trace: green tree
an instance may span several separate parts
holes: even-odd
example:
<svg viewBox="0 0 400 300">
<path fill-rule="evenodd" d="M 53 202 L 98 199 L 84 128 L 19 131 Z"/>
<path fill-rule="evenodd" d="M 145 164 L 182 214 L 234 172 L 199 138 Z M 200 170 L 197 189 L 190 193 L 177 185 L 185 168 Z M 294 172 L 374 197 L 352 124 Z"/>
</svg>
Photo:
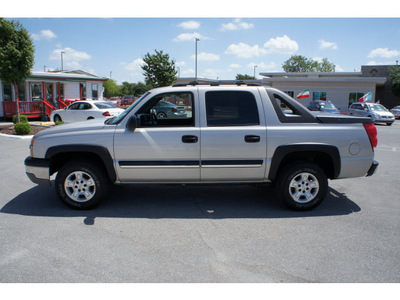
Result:
<svg viewBox="0 0 400 300">
<path fill-rule="evenodd" d="M 241 75 L 243 74 L 237 74 L 236 76 L 236 80 L 255 80 L 257 79 L 253 76 L 247 75 L 248 74 Z"/>
<path fill-rule="evenodd" d="M 177 72 L 175 68 L 175 60 L 170 61 L 169 54 L 164 54 L 162 50 L 160 51 L 155 50 L 155 54 L 151 54 L 147 53 L 144 57 L 145 64 L 141 67 L 144 71 L 143 74 L 145 77 L 146 84 L 155 87 L 159 87 L 168 86 L 175 82 L 177 78 Z"/>
<path fill-rule="evenodd" d="M 389 66 L 388 69 L 388 82 L 394 95 L 399 96 L 400 96 L 400 66 L 396 66 L 398 65 L 394 66 Z"/>
<path fill-rule="evenodd" d="M 7 84 L 12 84 L 13 87 L 17 96 L 16 107 L 17 117 L 17 121 L 20 122 L 19 109 L 18 84 L 24 81 L 31 73 L 34 62 L 34 45 L 27 30 L 18 22 L 10 21 L 0 18 L 0 79 Z"/>
<path fill-rule="evenodd" d="M 285 72 L 335 72 L 335 65 L 329 62 L 327 58 L 325 58 L 320 62 L 305 57 L 300 55 L 293 55 L 286 61 L 283 63 L 282 67 Z"/>
<path fill-rule="evenodd" d="M 122 96 L 121 87 L 122 86 L 117 85 L 115 81 L 111 79 L 109 79 L 103 83 L 104 91 L 104 97 L 111 97 Z"/>
</svg>

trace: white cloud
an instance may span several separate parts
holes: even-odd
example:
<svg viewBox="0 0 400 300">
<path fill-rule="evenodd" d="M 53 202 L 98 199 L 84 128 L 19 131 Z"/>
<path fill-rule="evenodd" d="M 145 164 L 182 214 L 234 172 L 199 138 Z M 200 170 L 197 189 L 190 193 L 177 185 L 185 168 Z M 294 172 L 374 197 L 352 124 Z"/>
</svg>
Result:
<svg viewBox="0 0 400 300">
<path fill-rule="evenodd" d="M 344 72 L 345 70 L 339 65 L 335 65 L 335 72 Z"/>
<path fill-rule="evenodd" d="M 198 56 L 197 55 L 198 61 L 218 61 L 220 60 L 220 56 L 216 54 L 203 52 L 199 53 Z M 193 60 L 195 57 L 195 55 L 192 55 Z"/>
<path fill-rule="evenodd" d="M 390 50 L 387 48 L 378 48 L 371 51 L 368 56 L 370 58 L 379 57 L 388 58 L 392 58 L 398 56 L 400 56 L 400 51 L 396 50 Z"/>
<path fill-rule="evenodd" d="M 187 22 L 183 22 L 180 24 L 178 26 L 184 29 L 198 29 L 200 26 L 200 22 L 194 21 L 185 21 Z"/>
<path fill-rule="evenodd" d="M 297 42 L 291 39 L 286 35 L 285 35 L 281 37 L 272 38 L 263 45 L 267 49 L 268 53 L 288 54 L 292 54 L 297 51 L 299 47 Z"/>
<path fill-rule="evenodd" d="M 334 42 L 329 42 L 324 40 L 320 40 L 318 41 L 319 45 L 319 48 L 322 49 L 328 49 L 337 50 L 338 48 L 337 44 Z"/>
<path fill-rule="evenodd" d="M 231 54 L 235 55 L 240 58 L 250 58 L 255 56 L 259 56 L 266 53 L 265 49 L 259 47 L 259 45 L 250 46 L 250 45 L 243 43 L 240 42 L 239 44 L 233 44 L 229 45 L 227 49 L 224 53 L 227 54 Z"/>
<path fill-rule="evenodd" d="M 254 63 L 253 62 L 248 64 L 247 65 L 248 68 L 253 68 L 254 71 L 254 66 L 256 66 L 256 73 L 261 72 L 268 72 L 273 71 L 277 69 L 277 65 L 275 62 L 267 63 L 264 62 Z"/>
<path fill-rule="evenodd" d="M 230 63 L 229 68 L 241 68 L 241 65 L 239 64 L 231 64 Z"/>
<path fill-rule="evenodd" d="M 141 65 L 142 66 L 146 63 L 140 58 L 137 59 L 129 63 L 122 63 L 123 66 L 124 64 L 124 69 L 132 71 L 136 71 L 141 69 Z"/>
<path fill-rule="evenodd" d="M 203 36 L 200 34 L 196 32 L 192 33 L 184 33 L 179 35 L 175 38 L 172 40 L 177 42 L 186 41 L 194 41 L 196 37 L 197 38 L 201 40 L 210 39 L 207 37 Z"/>
<path fill-rule="evenodd" d="M 184 61 L 176 61 L 175 64 L 175 66 L 180 67 L 186 66 L 186 62 Z"/>
<path fill-rule="evenodd" d="M 53 60 L 60 61 L 61 59 L 61 51 L 63 51 L 63 60 L 64 68 L 71 69 L 78 69 L 82 68 L 81 62 L 86 60 L 90 60 L 91 59 L 91 55 L 83 51 L 80 51 L 67 47 L 68 48 L 56 49 L 50 54 L 49 60 Z"/>
<path fill-rule="evenodd" d="M 255 26 L 251 23 L 243 22 L 239 19 L 235 19 L 233 22 L 225 24 L 222 24 L 221 28 L 219 29 L 222 31 L 228 31 L 243 30 L 247 30 L 252 28 Z"/>
<path fill-rule="evenodd" d="M 39 34 L 31 34 L 32 39 L 36 41 L 43 40 L 49 40 L 57 37 L 57 35 L 50 30 L 48 29 L 44 29 L 46 30 L 41 30 Z"/>
<path fill-rule="evenodd" d="M 370 61 L 365 64 L 367 65 L 392 65 L 396 62 L 392 61 Z"/>
</svg>

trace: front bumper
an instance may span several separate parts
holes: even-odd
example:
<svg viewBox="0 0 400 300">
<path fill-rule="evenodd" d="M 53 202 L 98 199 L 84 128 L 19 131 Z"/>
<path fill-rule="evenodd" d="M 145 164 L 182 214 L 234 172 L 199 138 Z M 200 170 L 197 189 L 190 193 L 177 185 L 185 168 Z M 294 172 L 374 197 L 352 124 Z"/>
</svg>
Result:
<svg viewBox="0 0 400 300">
<path fill-rule="evenodd" d="M 50 164 L 48 160 L 29 157 L 27 157 L 24 162 L 25 166 L 26 173 L 29 179 L 34 183 L 41 185 L 45 185 L 50 186 Z"/>
<path fill-rule="evenodd" d="M 375 161 L 374 161 L 371 166 L 366 175 L 367 176 L 372 176 L 375 172 L 379 164 L 379 162 Z"/>
</svg>

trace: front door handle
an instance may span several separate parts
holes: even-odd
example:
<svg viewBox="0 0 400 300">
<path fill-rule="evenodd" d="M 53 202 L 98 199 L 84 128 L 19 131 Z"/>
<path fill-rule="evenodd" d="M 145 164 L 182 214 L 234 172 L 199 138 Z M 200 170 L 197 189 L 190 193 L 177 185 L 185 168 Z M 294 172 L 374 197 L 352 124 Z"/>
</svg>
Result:
<svg viewBox="0 0 400 300">
<path fill-rule="evenodd" d="M 198 137 L 193 135 L 186 135 L 182 136 L 182 142 L 185 143 L 197 143 L 198 141 Z"/>
<path fill-rule="evenodd" d="M 244 142 L 251 143 L 255 143 L 260 142 L 260 136 L 254 135 L 246 135 L 244 139 L 246 141 Z"/>
</svg>

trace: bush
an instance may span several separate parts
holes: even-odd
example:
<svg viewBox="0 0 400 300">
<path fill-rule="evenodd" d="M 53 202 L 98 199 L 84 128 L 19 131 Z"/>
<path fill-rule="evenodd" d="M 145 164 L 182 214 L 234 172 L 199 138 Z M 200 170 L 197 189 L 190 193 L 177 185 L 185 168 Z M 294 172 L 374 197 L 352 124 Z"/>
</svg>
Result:
<svg viewBox="0 0 400 300">
<path fill-rule="evenodd" d="M 20 115 L 20 122 L 24 123 L 28 123 L 28 119 L 27 116 L 24 115 Z M 17 117 L 15 114 L 13 117 L 13 123 L 16 124 L 17 122 Z"/>
<path fill-rule="evenodd" d="M 31 127 L 29 123 L 25 122 L 15 123 L 14 129 L 17 134 L 18 135 L 22 135 L 30 133 L 31 129 Z"/>
<path fill-rule="evenodd" d="M 60 125 L 64 124 L 64 121 L 59 121 L 55 122 L 55 125 Z"/>
</svg>

